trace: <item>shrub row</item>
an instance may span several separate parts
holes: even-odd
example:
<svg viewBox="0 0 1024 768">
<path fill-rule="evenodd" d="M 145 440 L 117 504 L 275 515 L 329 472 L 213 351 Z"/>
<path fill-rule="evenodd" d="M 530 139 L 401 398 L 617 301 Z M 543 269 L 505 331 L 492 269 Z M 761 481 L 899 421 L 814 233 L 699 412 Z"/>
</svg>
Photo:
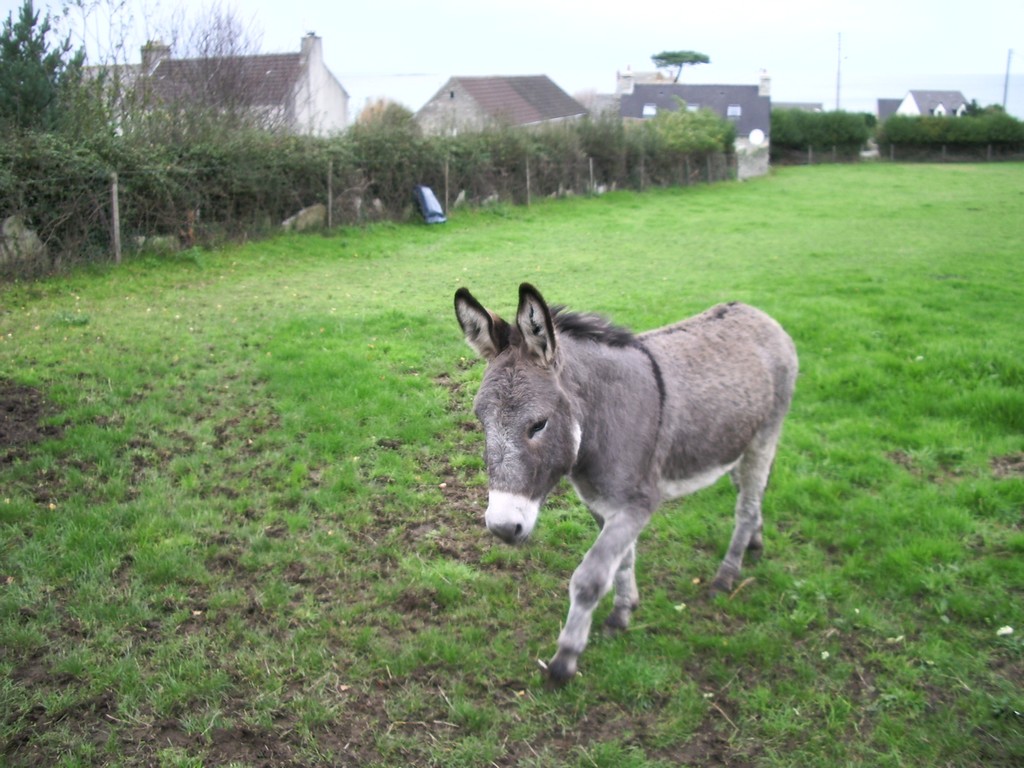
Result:
<svg viewBox="0 0 1024 768">
<path fill-rule="evenodd" d="M 810 150 L 833 153 L 838 158 L 848 159 L 857 157 L 861 149 L 870 137 L 873 117 L 865 114 L 839 111 L 821 112 L 811 112 L 795 109 L 774 109 L 771 114 L 771 159 L 778 162 L 794 151 L 805 154 Z"/>
<path fill-rule="evenodd" d="M 1024 149 L 1024 123 L 999 110 L 992 110 L 979 115 L 955 118 L 945 117 L 921 117 L 896 115 L 885 121 L 878 133 L 878 142 L 881 148 L 886 149 L 891 145 L 936 150 L 947 147 L 953 150 L 963 150 L 993 147 L 1000 151 L 1019 151 Z"/>
<path fill-rule="evenodd" d="M 331 190 L 333 224 L 357 223 L 374 218 L 402 219 L 413 215 L 412 190 L 424 183 L 452 202 L 458 197 L 471 204 L 494 200 L 523 204 L 533 197 L 585 192 L 593 188 L 639 188 L 726 178 L 731 171 L 721 143 L 682 153 L 678 139 L 648 123 L 625 127 L 619 119 L 590 119 L 535 129 L 501 128 L 453 137 L 426 137 L 410 119 L 357 125 L 341 136 L 330 138 L 296 137 L 251 130 L 185 146 L 109 134 L 71 140 L 59 134 L 31 133 L 0 138 L 0 219 L 17 213 L 41 236 L 54 260 L 68 263 L 109 258 L 111 238 L 111 175 L 117 173 L 121 230 L 126 247 L 155 235 L 177 238 L 185 245 L 261 236 L 302 207 L 326 201 Z"/>
</svg>

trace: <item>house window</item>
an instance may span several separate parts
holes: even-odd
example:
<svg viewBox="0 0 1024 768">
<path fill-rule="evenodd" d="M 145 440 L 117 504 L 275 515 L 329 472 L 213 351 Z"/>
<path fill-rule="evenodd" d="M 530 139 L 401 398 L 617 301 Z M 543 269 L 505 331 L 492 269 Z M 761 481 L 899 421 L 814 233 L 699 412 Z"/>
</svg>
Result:
<svg viewBox="0 0 1024 768">
<path fill-rule="evenodd" d="M 654 117 L 657 113 L 657 108 L 656 104 L 652 103 L 644 103 L 642 111 L 642 116 L 646 118 L 649 117 Z"/>
<path fill-rule="evenodd" d="M 688 112 L 697 112 L 700 108 L 700 104 L 691 103 L 687 103 L 686 108 Z"/>
<path fill-rule="evenodd" d="M 737 104 L 730 104 L 727 108 L 727 118 L 739 118 L 742 114 L 742 110 L 741 105 Z"/>
</svg>

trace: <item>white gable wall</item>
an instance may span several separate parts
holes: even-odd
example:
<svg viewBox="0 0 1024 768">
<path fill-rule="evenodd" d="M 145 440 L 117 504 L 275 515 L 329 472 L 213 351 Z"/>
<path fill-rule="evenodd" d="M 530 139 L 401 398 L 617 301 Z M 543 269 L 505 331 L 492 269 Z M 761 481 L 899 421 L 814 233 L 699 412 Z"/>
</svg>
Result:
<svg viewBox="0 0 1024 768">
<path fill-rule="evenodd" d="M 348 94 L 323 63 L 321 38 L 309 35 L 302 39 L 303 73 L 295 87 L 294 100 L 294 130 L 301 133 L 324 136 L 341 132 L 348 126 Z"/>
<path fill-rule="evenodd" d="M 907 94 L 907 95 L 900 104 L 895 113 L 901 115 L 918 116 L 922 115 L 918 105 L 912 94 Z"/>
</svg>

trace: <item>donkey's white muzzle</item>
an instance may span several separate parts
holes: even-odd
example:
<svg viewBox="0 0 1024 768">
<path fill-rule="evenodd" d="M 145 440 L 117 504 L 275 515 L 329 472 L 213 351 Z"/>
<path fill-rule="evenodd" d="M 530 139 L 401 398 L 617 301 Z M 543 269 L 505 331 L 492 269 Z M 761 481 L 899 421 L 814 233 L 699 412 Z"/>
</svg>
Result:
<svg viewBox="0 0 1024 768">
<path fill-rule="evenodd" d="M 507 543 L 514 544 L 524 541 L 530 535 L 538 517 L 540 503 L 518 494 L 491 490 L 489 494 L 485 520 L 487 527 L 491 532 Z"/>
</svg>

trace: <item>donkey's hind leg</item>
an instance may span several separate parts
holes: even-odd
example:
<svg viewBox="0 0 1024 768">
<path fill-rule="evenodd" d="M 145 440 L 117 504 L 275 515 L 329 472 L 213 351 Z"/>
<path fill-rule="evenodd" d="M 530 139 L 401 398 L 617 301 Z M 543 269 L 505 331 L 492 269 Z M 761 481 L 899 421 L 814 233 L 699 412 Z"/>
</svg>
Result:
<svg viewBox="0 0 1024 768">
<path fill-rule="evenodd" d="M 739 575 L 745 552 L 753 563 L 759 559 L 763 550 L 763 534 L 762 501 L 774 458 L 780 430 L 773 430 L 769 434 L 757 437 L 750 445 L 732 474 L 732 480 L 739 490 L 735 511 L 735 525 L 729 547 L 711 586 L 712 594 L 730 591 Z"/>
</svg>

